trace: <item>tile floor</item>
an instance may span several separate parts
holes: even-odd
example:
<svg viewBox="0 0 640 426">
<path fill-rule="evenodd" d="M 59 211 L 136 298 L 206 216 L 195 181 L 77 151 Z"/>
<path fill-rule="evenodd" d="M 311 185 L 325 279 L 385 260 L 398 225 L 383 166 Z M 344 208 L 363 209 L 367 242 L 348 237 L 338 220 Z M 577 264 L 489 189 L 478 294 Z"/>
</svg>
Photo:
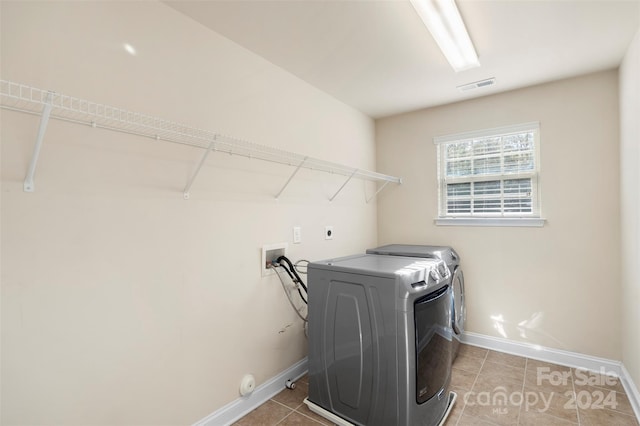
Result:
<svg viewBox="0 0 640 426">
<path fill-rule="evenodd" d="M 462 345 L 458 356 L 453 366 L 451 389 L 459 395 L 445 426 L 493 425 L 554 426 L 640 426 L 635 416 L 621 384 L 618 380 L 582 371 L 467 345 Z M 294 390 L 286 389 L 234 424 L 240 426 L 310 425 L 332 425 L 329 421 L 310 411 L 302 401 L 307 396 L 308 384 L 305 376 L 297 382 Z"/>
</svg>

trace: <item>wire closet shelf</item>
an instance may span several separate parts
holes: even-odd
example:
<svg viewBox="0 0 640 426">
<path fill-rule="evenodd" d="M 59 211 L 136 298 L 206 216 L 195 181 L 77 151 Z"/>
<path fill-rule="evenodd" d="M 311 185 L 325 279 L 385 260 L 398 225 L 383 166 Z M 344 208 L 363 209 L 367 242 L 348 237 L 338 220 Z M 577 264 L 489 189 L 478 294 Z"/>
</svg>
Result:
<svg viewBox="0 0 640 426">
<path fill-rule="evenodd" d="M 355 178 L 384 183 L 373 196 L 368 198 L 367 202 L 374 198 L 388 183 L 402 184 L 401 178 L 319 159 L 288 151 L 250 142 L 222 134 L 188 126 L 151 116 L 89 101 L 5 80 L 0 80 L 0 108 L 41 116 L 40 127 L 29 172 L 25 181 L 25 191 L 33 192 L 33 174 L 49 117 L 79 124 L 195 147 L 206 150 L 197 168 L 185 189 L 184 194 L 187 199 L 191 185 L 210 152 L 219 152 L 267 161 L 295 167 L 294 171 L 285 185 L 275 197 L 279 197 L 300 168 L 315 170 L 349 177 L 346 182 L 330 200 L 334 199 L 351 178 Z"/>
</svg>

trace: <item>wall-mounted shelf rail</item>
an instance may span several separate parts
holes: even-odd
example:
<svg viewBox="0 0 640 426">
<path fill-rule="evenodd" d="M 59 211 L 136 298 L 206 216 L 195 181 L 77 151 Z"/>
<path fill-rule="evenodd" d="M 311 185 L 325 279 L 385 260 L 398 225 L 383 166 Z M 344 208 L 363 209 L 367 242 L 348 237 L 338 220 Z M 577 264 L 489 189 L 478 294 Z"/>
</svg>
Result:
<svg viewBox="0 0 640 426">
<path fill-rule="evenodd" d="M 24 185 L 25 191 L 30 192 L 34 190 L 34 177 L 39 152 L 42 145 L 48 120 L 52 118 L 99 128 L 131 134 L 191 146 L 205 150 L 197 167 L 184 189 L 184 197 L 189 199 L 189 191 L 210 152 L 215 151 L 287 165 L 296 168 L 276 197 L 281 195 L 300 168 L 316 170 L 345 176 L 349 178 L 329 200 L 334 199 L 351 178 L 355 178 L 384 183 L 367 202 L 374 198 L 388 183 L 402 184 L 401 178 L 364 170 L 242 140 L 214 132 L 191 127 L 154 117 L 88 101 L 0 79 L 0 106 L 5 109 L 37 115 L 41 117 L 39 129 L 31 161 Z"/>
</svg>

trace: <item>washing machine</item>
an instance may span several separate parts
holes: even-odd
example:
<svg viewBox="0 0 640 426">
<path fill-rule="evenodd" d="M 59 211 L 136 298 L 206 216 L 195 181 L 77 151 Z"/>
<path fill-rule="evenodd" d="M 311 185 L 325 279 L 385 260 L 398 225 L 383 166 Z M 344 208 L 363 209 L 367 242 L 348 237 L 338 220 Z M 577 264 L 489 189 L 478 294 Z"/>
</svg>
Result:
<svg viewBox="0 0 640 426">
<path fill-rule="evenodd" d="M 457 354 L 464 329 L 466 317 L 464 279 L 459 256 L 452 247 L 445 246 L 413 245 L 392 244 L 365 251 L 370 254 L 403 256 L 425 258 L 441 259 L 445 262 L 450 272 L 451 277 L 452 297 L 452 325 L 454 341 L 453 350 L 453 359 Z"/>
<path fill-rule="evenodd" d="M 305 402 L 311 410 L 340 425 L 394 426 L 434 426 L 444 421 L 455 400 L 455 394 L 449 392 L 453 346 L 450 277 L 441 273 L 449 270 L 442 259 L 364 254 L 310 263 L 308 267 L 308 336 L 309 394 Z"/>
</svg>

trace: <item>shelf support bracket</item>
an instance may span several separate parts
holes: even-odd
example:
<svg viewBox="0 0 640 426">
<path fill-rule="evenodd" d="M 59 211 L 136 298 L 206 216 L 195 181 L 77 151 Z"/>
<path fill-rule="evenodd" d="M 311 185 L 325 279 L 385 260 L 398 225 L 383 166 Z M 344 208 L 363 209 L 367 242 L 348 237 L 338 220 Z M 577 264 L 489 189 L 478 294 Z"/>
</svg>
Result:
<svg viewBox="0 0 640 426">
<path fill-rule="evenodd" d="M 328 200 L 332 202 L 335 198 L 342 190 L 347 184 L 355 175 L 359 170 L 357 169 L 355 169 L 352 173 L 342 185 L 338 190 L 338 191 Z"/>
<path fill-rule="evenodd" d="M 281 190 L 276 194 L 275 199 L 278 200 L 280 196 L 289 184 L 294 177 L 302 167 L 309 157 L 305 156 L 304 158 L 296 168 L 285 183 Z"/>
<path fill-rule="evenodd" d="M 51 111 L 53 106 L 52 103 L 54 92 L 49 91 L 46 97 L 44 106 L 42 112 L 40 123 L 32 156 L 26 176 L 23 185 L 24 192 L 34 192 L 35 190 L 34 177 L 39 156 L 42 146 Z"/>
<path fill-rule="evenodd" d="M 372 196 L 365 200 L 367 204 L 377 196 L 390 182 L 391 181 L 386 181 Z"/>
<path fill-rule="evenodd" d="M 190 198 L 190 189 L 200 171 L 210 152 L 213 150 L 216 138 L 214 136 L 214 140 L 211 141 L 208 147 L 202 157 L 197 167 L 184 189 L 183 194 L 184 199 L 187 200 Z"/>
</svg>

